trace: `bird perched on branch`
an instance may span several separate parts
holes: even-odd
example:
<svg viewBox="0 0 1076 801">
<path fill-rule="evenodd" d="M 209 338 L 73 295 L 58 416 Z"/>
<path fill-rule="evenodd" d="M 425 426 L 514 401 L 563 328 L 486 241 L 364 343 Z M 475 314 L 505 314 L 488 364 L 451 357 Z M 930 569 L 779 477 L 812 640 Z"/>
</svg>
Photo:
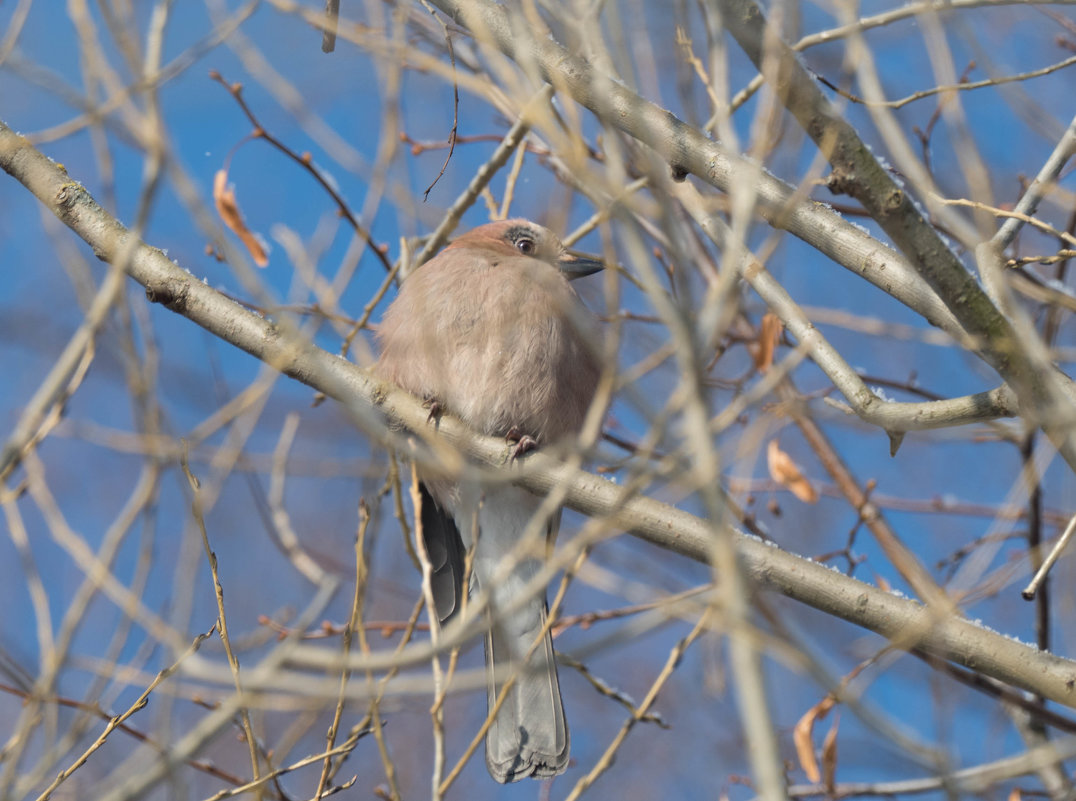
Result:
<svg viewBox="0 0 1076 801">
<path fill-rule="evenodd" d="M 382 355 L 376 369 L 381 377 L 433 403 L 434 412 L 449 411 L 481 433 L 515 441 L 514 454 L 576 436 L 597 389 L 599 369 L 594 353 L 595 320 L 568 281 L 601 270 L 601 262 L 570 254 L 552 232 L 524 219 L 488 223 L 461 236 L 406 279 L 378 329 Z M 562 704 L 551 637 L 546 630 L 545 588 L 532 586 L 559 524 L 559 510 L 548 520 L 532 523 L 542 499 L 504 481 L 475 488 L 419 467 L 420 519 L 424 545 L 432 568 L 431 582 L 437 616 L 444 624 L 459 610 L 463 596 L 466 552 L 474 547 L 471 583 L 489 595 L 490 627 L 486 639 L 489 708 L 493 708 L 505 684 L 512 682 L 486 737 L 486 761 L 490 774 L 499 782 L 555 776 L 565 770 L 569 753 L 569 735 Z"/>
</svg>

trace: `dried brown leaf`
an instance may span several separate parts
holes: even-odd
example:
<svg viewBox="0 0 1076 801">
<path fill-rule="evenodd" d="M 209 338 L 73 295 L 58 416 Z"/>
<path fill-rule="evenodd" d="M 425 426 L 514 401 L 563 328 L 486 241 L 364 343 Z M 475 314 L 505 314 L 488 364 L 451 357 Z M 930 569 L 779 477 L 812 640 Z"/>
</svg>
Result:
<svg viewBox="0 0 1076 801">
<path fill-rule="evenodd" d="M 775 350 L 780 339 L 783 326 L 781 321 L 774 313 L 770 312 L 763 316 L 753 354 L 755 365 L 760 372 L 765 372 L 772 366 Z"/>
<path fill-rule="evenodd" d="M 823 784 L 828 794 L 833 795 L 835 788 L 835 775 L 837 763 L 837 732 L 840 718 L 836 716 L 823 742 L 822 751 L 822 772 Z"/>
<path fill-rule="evenodd" d="M 264 248 L 256 235 L 246 226 L 236 200 L 234 189 L 228 186 L 228 175 L 226 170 L 222 169 L 217 171 L 214 178 L 213 196 L 218 213 L 225 225 L 239 237 L 257 266 L 264 267 L 268 265 L 268 258 Z"/>
<path fill-rule="evenodd" d="M 769 473 L 772 479 L 783 486 L 787 487 L 797 498 L 806 503 L 815 504 L 818 499 L 818 493 L 811 482 L 803 475 L 799 468 L 789 455 L 781 449 L 776 440 L 771 440 L 768 445 L 767 452 Z"/>
<path fill-rule="evenodd" d="M 824 718 L 835 704 L 835 700 L 828 695 L 804 714 L 796 724 L 793 731 L 794 744 L 801 767 L 810 782 L 818 784 L 821 780 L 821 774 L 813 747 L 813 729 L 816 722 Z"/>
</svg>

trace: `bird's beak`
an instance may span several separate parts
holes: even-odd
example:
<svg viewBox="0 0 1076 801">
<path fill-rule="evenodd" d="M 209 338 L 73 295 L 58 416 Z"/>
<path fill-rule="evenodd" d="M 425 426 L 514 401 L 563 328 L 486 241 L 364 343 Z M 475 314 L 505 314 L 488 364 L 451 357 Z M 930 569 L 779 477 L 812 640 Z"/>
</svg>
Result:
<svg viewBox="0 0 1076 801">
<path fill-rule="evenodd" d="M 562 273 L 570 280 L 593 274 L 604 268 L 604 262 L 573 251 L 566 251 L 557 264 Z"/>
</svg>

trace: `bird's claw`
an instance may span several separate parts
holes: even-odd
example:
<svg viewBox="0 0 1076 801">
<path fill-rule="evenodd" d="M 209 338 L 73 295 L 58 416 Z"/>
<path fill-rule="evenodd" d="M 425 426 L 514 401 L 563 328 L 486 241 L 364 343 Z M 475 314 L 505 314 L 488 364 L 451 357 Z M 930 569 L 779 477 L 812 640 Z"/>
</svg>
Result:
<svg viewBox="0 0 1076 801">
<path fill-rule="evenodd" d="M 514 460 L 527 453 L 538 448 L 538 442 L 536 438 L 524 433 L 518 427 L 514 426 L 505 435 L 506 442 L 515 443 L 510 456 L 510 460 Z"/>
<path fill-rule="evenodd" d="M 424 408 L 429 408 L 429 413 L 427 419 L 427 424 L 439 421 L 445 410 L 444 405 L 438 399 L 430 397 L 426 399 L 423 404 Z"/>
</svg>

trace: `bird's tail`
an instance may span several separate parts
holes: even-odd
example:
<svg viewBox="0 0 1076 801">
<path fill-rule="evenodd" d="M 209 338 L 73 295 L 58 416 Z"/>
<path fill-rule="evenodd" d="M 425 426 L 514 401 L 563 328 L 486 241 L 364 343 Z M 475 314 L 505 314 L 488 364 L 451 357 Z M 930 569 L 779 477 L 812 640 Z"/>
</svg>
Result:
<svg viewBox="0 0 1076 801">
<path fill-rule="evenodd" d="M 547 610 L 544 598 L 537 597 L 520 609 L 494 622 L 486 638 L 489 708 L 492 712 L 505 683 L 512 681 L 504 700 L 488 731 L 486 741 L 486 760 L 489 773 L 502 784 L 527 777 L 548 778 L 564 772 L 568 762 L 570 740 L 560 692 L 551 634 L 547 631 L 536 645 L 536 639 L 545 626 Z"/>
</svg>

